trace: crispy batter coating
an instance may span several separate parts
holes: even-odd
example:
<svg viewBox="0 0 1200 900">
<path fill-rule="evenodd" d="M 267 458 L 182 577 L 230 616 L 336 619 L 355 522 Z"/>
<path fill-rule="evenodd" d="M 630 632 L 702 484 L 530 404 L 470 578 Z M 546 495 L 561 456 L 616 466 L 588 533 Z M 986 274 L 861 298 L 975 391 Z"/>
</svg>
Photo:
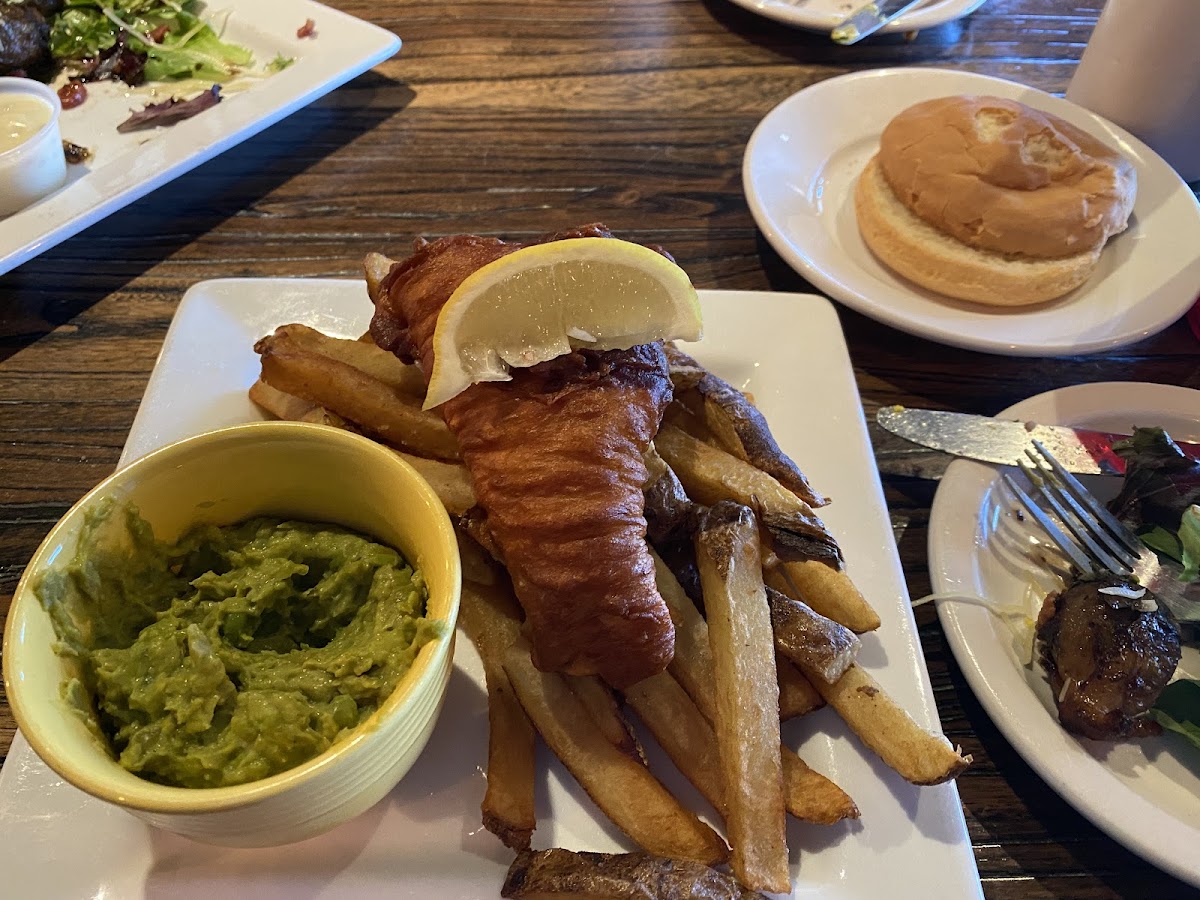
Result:
<svg viewBox="0 0 1200 900">
<path fill-rule="evenodd" d="M 674 634 L 668 611 L 655 586 L 654 566 L 646 548 L 643 488 L 648 476 L 643 458 L 672 396 L 665 353 L 659 343 L 619 351 L 578 351 L 532 368 L 514 370 L 512 381 L 476 384 L 439 408 L 458 441 L 491 533 L 512 576 L 514 587 L 531 627 L 535 664 L 543 670 L 598 675 L 619 689 L 663 670 L 673 656 Z M 428 375 L 433 367 L 432 339 L 438 314 L 455 289 L 473 271 L 524 245 L 468 235 L 417 242 L 413 256 L 394 266 L 375 292 L 371 332 L 378 344 L 405 359 L 416 359 Z M 545 238 L 612 237 L 602 226 L 587 226 Z"/>
</svg>

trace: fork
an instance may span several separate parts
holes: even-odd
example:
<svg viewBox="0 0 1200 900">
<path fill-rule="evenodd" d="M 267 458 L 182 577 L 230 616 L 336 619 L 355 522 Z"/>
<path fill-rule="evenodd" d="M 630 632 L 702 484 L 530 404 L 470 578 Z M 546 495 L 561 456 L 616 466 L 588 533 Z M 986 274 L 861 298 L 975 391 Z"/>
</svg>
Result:
<svg viewBox="0 0 1200 900">
<path fill-rule="evenodd" d="M 1178 580 L 1182 567 L 1168 559 L 1164 559 L 1148 547 L 1057 461 L 1040 441 L 1034 440 L 1033 447 L 1026 450 L 1029 460 L 1020 460 L 1018 464 L 1034 490 L 1044 502 L 1045 509 L 1008 473 L 1001 474 L 1004 484 L 1083 578 L 1108 574 L 1134 581 L 1150 590 L 1180 625 L 1200 626 L 1200 590 Z"/>
</svg>

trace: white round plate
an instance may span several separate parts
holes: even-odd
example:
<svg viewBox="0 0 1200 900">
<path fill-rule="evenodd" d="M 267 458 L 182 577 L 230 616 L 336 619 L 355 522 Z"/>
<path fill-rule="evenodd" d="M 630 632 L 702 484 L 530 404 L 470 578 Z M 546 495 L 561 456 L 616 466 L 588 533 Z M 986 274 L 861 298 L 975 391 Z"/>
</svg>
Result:
<svg viewBox="0 0 1200 900">
<path fill-rule="evenodd" d="M 810 282 L 846 305 L 903 331 L 959 347 L 1009 355 L 1052 356 L 1091 352 L 1125 345 L 1156 333 L 1180 317 L 1200 294 L 1200 203 L 1172 168 L 1138 139 L 1085 109 L 1032 88 L 988 76 L 938 69 L 906 68 L 862 72 L 820 81 L 785 100 L 763 119 L 749 141 L 743 164 L 744 190 L 756 222 L 776 251 Z M 1031 308 L 1008 310 L 955 301 L 919 287 L 891 272 L 870 253 L 858 233 L 853 206 L 853 186 L 876 149 L 885 123 L 908 106 L 927 99 L 958 94 L 987 94 L 1014 99 L 1055 114 L 1094 134 L 1129 158 L 1137 169 L 1138 193 L 1129 229 L 1110 241 L 1089 281 L 1065 297 Z"/>
<path fill-rule="evenodd" d="M 995 724 L 1031 767 L 1070 804 L 1117 841 L 1177 877 L 1200 887 L 1200 751 L 1179 735 L 1115 742 L 1093 741 L 1072 736 L 1058 724 L 1053 697 L 1040 668 L 1021 664 L 1008 626 L 984 606 L 944 600 L 938 604 L 938 614 L 952 650 L 970 686 Z M 1011 512 L 995 498 L 999 467 L 958 459 L 948 469 L 935 496 L 929 530 L 929 562 L 934 591 L 977 595 L 997 604 L 1018 602 L 1030 583 L 988 537 Z M 1200 440 L 1200 391 L 1174 386 L 1138 383 L 1090 383 L 1037 395 L 1000 413 L 1001 418 L 1086 426 L 1121 433 L 1137 425 L 1161 425 L 1180 440 Z M 1121 480 L 1097 475 L 1086 482 L 1103 500 L 1115 495 Z M 1200 677 L 1200 651 L 1186 646 L 1179 672 L 1193 678 Z"/>
<path fill-rule="evenodd" d="M 865 4 L 860 0 L 759 0 L 731 0 L 741 7 L 769 18 L 803 29 L 821 32 L 829 32 L 850 14 Z M 880 29 L 880 33 L 908 32 L 934 27 L 967 15 L 979 8 L 987 0 L 928 0 L 926 2 L 897 18 Z"/>
</svg>

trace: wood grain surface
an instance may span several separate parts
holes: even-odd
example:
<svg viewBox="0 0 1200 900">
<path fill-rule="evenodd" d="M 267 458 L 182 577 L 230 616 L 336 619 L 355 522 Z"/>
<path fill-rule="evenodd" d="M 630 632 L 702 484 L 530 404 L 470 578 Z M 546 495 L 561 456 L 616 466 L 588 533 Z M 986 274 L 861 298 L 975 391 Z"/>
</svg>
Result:
<svg viewBox="0 0 1200 900">
<path fill-rule="evenodd" d="M 807 85 L 847 71 L 886 66 L 942 66 L 1012 78 L 1052 92 L 1064 91 L 1097 17 L 1100 0 L 992 0 L 970 17 L 914 36 L 883 36 L 851 48 L 775 23 L 722 0 L 424 0 L 338 0 L 333 5 L 403 36 L 398 57 L 0 279 L 0 616 L 35 546 L 69 506 L 114 467 L 173 312 L 184 291 L 198 280 L 230 276 L 356 276 L 364 253 L 377 249 L 400 255 L 415 236 L 475 231 L 517 237 L 589 221 L 602 221 L 627 238 L 666 245 L 701 288 L 813 290 L 774 253 L 756 229 L 741 190 L 742 151 L 756 123 L 776 104 Z M 918 620 L 945 732 L 976 758 L 958 785 L 988 900 L 1200 896 L 1128 852 L 1090 825 L 1035 775 L 993 726 L 961 677 L 932 609 L 921 608 Z M 987 356 L 917 340 L 839 306 L 866 412 L 894 403 L 991 414 L 1036 392 L 1085 381 L 1142 380 L 1200 387 L 1200 346 L 1181 323 L 1135 346 L 1096 356 L 1040 360 Z M 928 593 L 926 535 L 930 504 L 945 460 L 873 431 L 879 464 L 911 594 Z M 0 697 L 0 754 L 6 752 L 15 729 L 7 703 Z"/>
</svg>

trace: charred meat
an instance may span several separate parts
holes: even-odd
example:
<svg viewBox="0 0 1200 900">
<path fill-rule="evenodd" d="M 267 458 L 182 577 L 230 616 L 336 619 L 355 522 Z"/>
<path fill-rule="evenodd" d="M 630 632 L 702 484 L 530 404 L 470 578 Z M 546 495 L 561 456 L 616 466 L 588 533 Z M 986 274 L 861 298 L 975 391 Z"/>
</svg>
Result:
<svg viewBox="0 0 1200 900">
<path fill-rule="evenodd" d="M 1048 596 L 1038 617 L 1037 636 L 1041 654 L 1057 703 L 1060 722 L 1068 731 L 1098 740 L 1159 734 L 1161 726 L 1141 714 L 1151 707 L 1169 682 L 1180 660 L 1180 637 L 1175 627 L 1153 601 L 1153 596 L 1141 586 L 1113 579 L 1077 582 L 1065 591 Z"/>
<path fill-rule="evenodd" d="M 50 26 L 48 19 L 61 5 L 61 0 L 38 0 L 34 2 L 7 2 L 0 0 L 0 76 L 16 73 L 27 73 L 44 68 L 49 64 L 49 46 Z"/>
</svg>

